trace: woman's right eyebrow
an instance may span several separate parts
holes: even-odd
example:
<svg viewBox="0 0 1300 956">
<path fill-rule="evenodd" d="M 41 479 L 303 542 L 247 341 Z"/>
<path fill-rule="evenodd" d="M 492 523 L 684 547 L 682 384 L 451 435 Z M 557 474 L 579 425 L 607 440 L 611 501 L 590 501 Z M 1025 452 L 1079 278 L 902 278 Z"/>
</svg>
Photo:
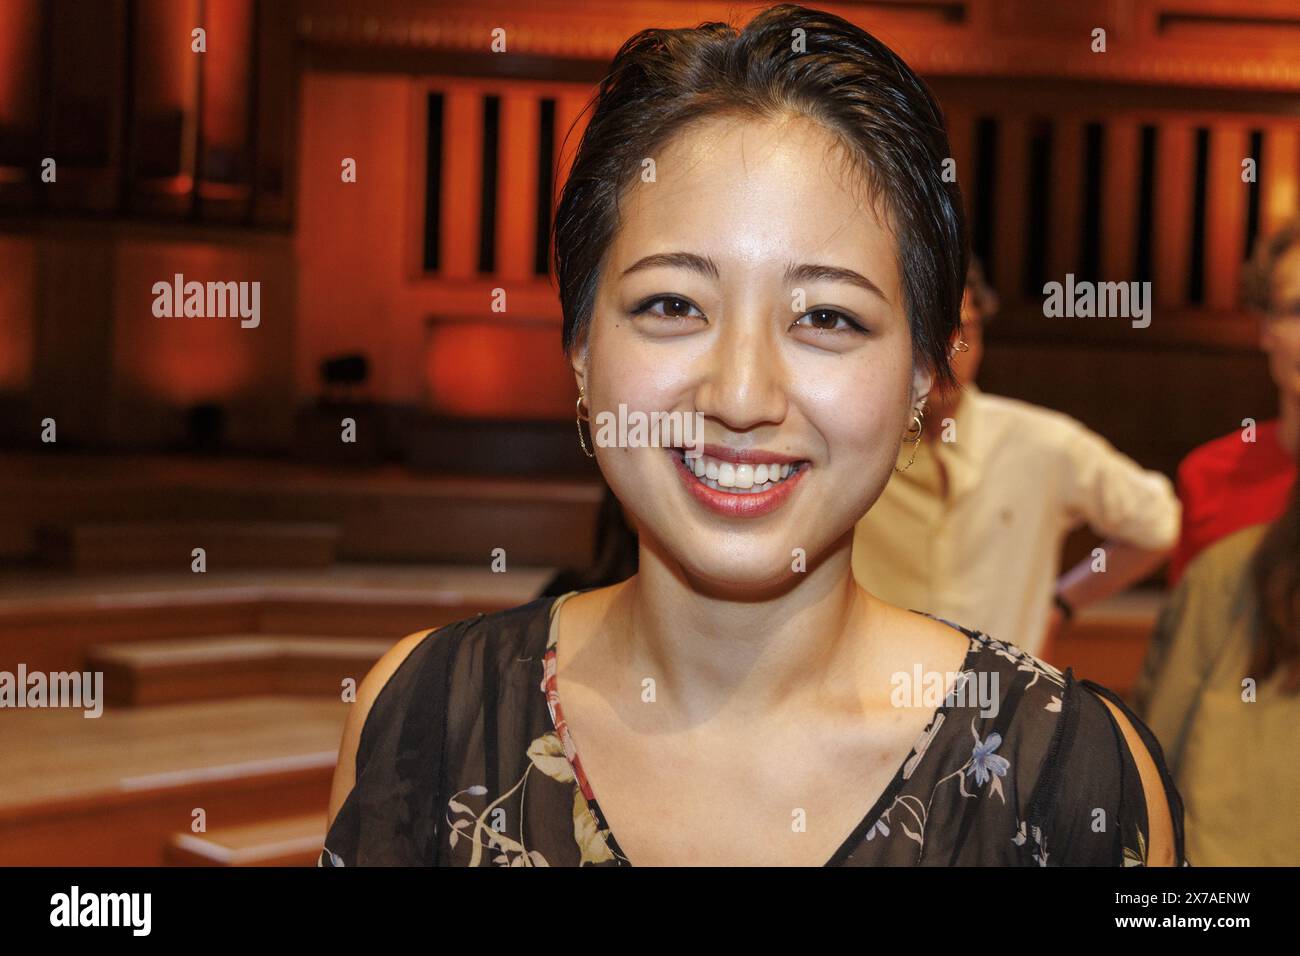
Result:
<svg viewBox="0 0 1300 956">
<path fill-rule="evenodd" d="M 839 267 L 817 264 L 805 264 L 796 266 L 792 264 L 786 268 L 785 276 L 786 282 L 802 282 L 822 280 L 848 283 L 864 289 L 887 301 L 887 297 L 874 282 L 854 270 Z M 642 258 L 622 272 L 621 278 L 641 270 L 660 266 L 685 268 L 716 280 L 720 278 L 720 272 L 716 264 L 711 258 L 684 251 L 653 254 Z"/>
<path fill-rule="evenodd" d="M 720 278 L 720 272 L 715 262 L 710 258 L 687 252 L 671 252 L 650 255 L 642 258 L 622 272 L 621 278 L 634 272 L 650 268 L 662 266 L 683 268 L 691 270 L 714 279 Z"/>
</svg>

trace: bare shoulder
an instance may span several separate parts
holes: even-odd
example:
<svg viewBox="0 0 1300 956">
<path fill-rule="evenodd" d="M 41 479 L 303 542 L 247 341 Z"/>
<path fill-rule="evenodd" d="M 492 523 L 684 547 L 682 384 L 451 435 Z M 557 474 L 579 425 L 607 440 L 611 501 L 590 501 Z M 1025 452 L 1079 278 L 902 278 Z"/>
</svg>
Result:
<svg viewBox="0 0 1300 956">
<path fill-rule="evenodd" d="M 915 640 L 922 641 L 938 652 L 949 651 L 959 648 L 965 649 L 969 646 L 970 638 L 960 630 L 951 624 L 930 615 L 900 608 L 892 605 L 887 605 L 893 613 L 899 626 Z M 963 622 L 953 622 L 959 625 Z"/>
<path fill-rule="evenodd" d="M 624 592 L 627 582 L 575 593 L 568 597 L 558 611 L 565 638 L 566 657 L 571 659 L 581 650 L 587 639 L 597 635 L 606 616 L 610 613 L 615 601 Z"/>
<path fill-rule="evenodd" d="M 328 820 L 331 824 L 355 782 L 355 760 L 362 730 L 371 709 L 380 692 L 400 666 L 420 643 L 433 632 L 429 628 L 408 635 L 400 640 L 379 659 L 358 686 L 356 700 L 351 704 L 345 724 L 330 795 Z"/>
<path fill-rule="evenodd" d="M 1139 773 L 1146 801 L 1149 830 L 1147 854 L 1147 865 L 1152 866 L 1176 866 L 1176 858 L 1172 820 L 1161 775 L 1148 749 L 1137 730 L 1121 709 L 1111 701 L 1098 695 L 1111 713 L 1122 732 Z"/>
<path fill-rule="evenodd" d="M 881 602 L 888 615 L 889 631 L 898 641 L 909 657 L 914 657 L 921 661 L 924 669 L 939 671 L 957 671 L 964 662 L 971 646 L 971 638 L 955 627 L 938 619 Z"/>
</svg>

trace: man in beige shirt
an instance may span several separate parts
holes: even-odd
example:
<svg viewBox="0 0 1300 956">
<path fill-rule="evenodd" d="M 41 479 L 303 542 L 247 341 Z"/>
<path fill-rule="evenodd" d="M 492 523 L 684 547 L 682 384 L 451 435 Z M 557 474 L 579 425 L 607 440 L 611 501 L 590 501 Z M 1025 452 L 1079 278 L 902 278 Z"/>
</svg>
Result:
<svg viewBox="0 0 1300 956">
<path fill-rule="evenodd" d="M 1124 590 L 1159 567 L 1178 538 L 1181 509 L 1170 481 L 1162 474 L 1144 469 L 1068 415 L 1020 401 L 983 393 L 973 384 L 982 354 L 982 323 L 996 311 L 996 299 L 973 263 L 962 314 L 962 336 L 968 348 L 953 357 L 961 389 L 939 395 L 927 409 L 921 447 L 904 442 L 896 472 L 874 506 L 856 527 L 853 557 L 854 575 L 867 590 L 891 603 L 935 614 L 1037 654 L 1069 615 L 1082 608 Z M 1069 532 L 1085 523 L 1106 540 L 1102 548 L 1058 579 L 1062 545 Z"/>
</svg>

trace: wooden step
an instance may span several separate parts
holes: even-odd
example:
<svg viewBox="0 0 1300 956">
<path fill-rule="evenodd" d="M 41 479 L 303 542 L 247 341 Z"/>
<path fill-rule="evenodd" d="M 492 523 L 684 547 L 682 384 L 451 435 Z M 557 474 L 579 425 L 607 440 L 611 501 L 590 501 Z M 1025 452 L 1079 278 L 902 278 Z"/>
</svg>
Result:
<svg viewBox="0 0 1300 956">
<path fill-rule="evenodd" d="M 166 863 L 165 850 L 172 835 L 190 830 L 196 809 L 203 809 L 208 830 L 252 824 L 326 806 L 343 725 L 350 705 L 335 699 L 254 697 L 143 708 L 107 708 L 99 719 L 86 719 L 80 710 L 8 709 L 0 720 L 0 749 L 4 766 L 0 778 L 0 866 L 154 866 Z"/>
<path fill-rule="evenodd" d="M 314 866 L 322 849 L 327 830 L 327 811 L 237 826 L 215 828 L 205 833 L 179 832 L 169 839 L 165 852 L 167 864 L 180 866 L 242 867 L 255 866 Z"/>
<path fill-rule="evenodd" d="M 468 477 L 462 474 L 430 475 L 394 464 L 368 468 L 321 467 L 272 459 L 17 452 L 0 456 L 0 560 L 28 560 L 37 554 L 37 529 L 93 522 L 213 521 L 326 522 L 339 526 L 338 559 L 353 562 L 408 562 L 487 565 L 493 548 L 505 548 L 512 566 L 583 566 L 592 556 L 596 518 L 604 491 L 598 478 Z"/>
<path fill-rule="evenodd" d="M 92 646 L 88 651 L 86 669 L 103 672 L 105 701 L 111 706 L 133 706 L 272 694 L 340 696 L 343 678 L 352 678 L 357 684 L 397 638 L 342 638 L 260 634 L 238 634 L 156 641 L 134 641 Z"/>
<path fill-rule="evenodd" d="M 84 572 L 154 569 L 193 573 L 194 549 L 204 548 L 206 572 L 250 568 L 321 568 L 334 563 L 340 532 L 336 525 L 318 522 L 244 521 L 135 521 L 127 522 L 93 522 L 40 527 L 38 534 L 39 555 L 44 564 Z"/>
<path fill-rule="evenodd" d="M 31 670 L 61 671 L 82 669 L 89 647 L 103 643 L 233 634 L 297 634 L 394 639 L 420 629 L 438 627 L 480 613 L 516 606 L 530 600 L 552 575 L 551 569 L 509 565 L 508 573 L 492 573 L 488 567 L 338 564 L 326 569 L 231 572 L 77 576 L 65 572 L 12 570 L 0 575 L 0 670 L 13 670 L 20 661 Z"/>
</svg>

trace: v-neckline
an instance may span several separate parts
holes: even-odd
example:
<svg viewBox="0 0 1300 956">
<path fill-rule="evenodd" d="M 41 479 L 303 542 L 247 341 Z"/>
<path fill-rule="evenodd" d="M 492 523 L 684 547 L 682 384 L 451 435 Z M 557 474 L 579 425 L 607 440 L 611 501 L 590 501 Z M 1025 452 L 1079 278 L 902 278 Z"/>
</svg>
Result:
<svg viewBox="0 0 1300 956">
<path fill-rule="evenodd" d="M 581 592 L 575 590 L 556 597 L 549 608 L 546 646 L 542 661 L 543 677 L 541 687 L 552 728 L 560 742 L 598 833 L 620 865 L 633 866 L 632 862 L 622 850 L 583 770 L 576 743 L 564 717 L 558 687 L 558 630 L 560 606 L 571 597 Z M 865 816 L 857 823 L 821 868 L 841 865 L 859 845 L 897 795 L 907 776 L 911 776 L 932 748 L 933 741 L 926 740 L 936 729 L 936 720 L 945 719 L 957 702 L 950 686 L 945 692 L 942 702 L 933 712 L 888 783 Z M 971 634 L 952 622 L 926 614 L 925 616 L 951 627 L 968 640 L 968 648 L 958 671 L 959 675 L 971 669 L 972 659 L 982 645 Z M 924 741 L 927 748 L 909 774 L 908 766 Z"/>
</svg>

